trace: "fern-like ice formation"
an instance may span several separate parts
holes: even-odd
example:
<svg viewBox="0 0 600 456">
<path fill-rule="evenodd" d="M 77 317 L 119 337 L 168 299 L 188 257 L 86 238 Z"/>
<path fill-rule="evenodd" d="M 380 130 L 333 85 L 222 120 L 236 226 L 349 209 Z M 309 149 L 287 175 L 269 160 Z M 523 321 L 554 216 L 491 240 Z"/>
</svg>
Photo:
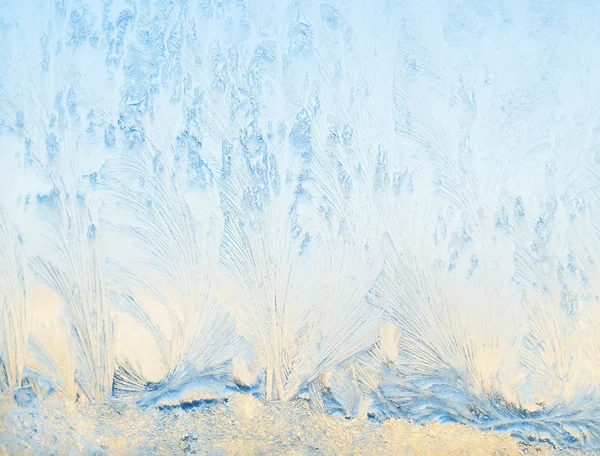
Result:
<svg viewBox="0 0 600 456">
<path fill-rule="evenodd" d="M 0 137 L 0 389 L 13 392 L 22 407 L 53 392 L 113 405 L 132 400 L 140 406 L 166 408 L 210 403 L 240 392 L 269 401 L 307 400 L 316 412 L 382 420 L 401 417 L 420 422 L 460 423 L 580 450 L 600 449 L 600 340 L 597 257 L 600 252 L 600 169 L 597 101 L 599 61 L 593 45 L 598 41 L 598 7 L 590 4 L 553 5 L 542 2 L 361 2 L 79 1 L 42 2 L 29 9 L 9 0 L 0 9 Z"/>
<path fill-rule="evenodd" d="M 21 236 L 9 219 L 4 209 L 0 207 L 0 296 L 1 300 L 0 349 L 0 386 L 2 390 L 9 388 L 15 388 L 20 386 L 23 378 L 27 344 L 30 328 L 31 310 L 27 279 L 28 271 L 22 246 L 23 240 Z"/>
</svg>

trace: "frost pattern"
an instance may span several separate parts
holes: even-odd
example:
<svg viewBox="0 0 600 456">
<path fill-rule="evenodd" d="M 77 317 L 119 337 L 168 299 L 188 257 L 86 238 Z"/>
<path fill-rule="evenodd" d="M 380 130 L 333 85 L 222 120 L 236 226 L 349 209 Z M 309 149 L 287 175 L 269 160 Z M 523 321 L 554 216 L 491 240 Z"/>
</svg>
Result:
<svg viewBox="0 0 600 456">
<path fill-rule="evenodd" d="M 31 312 L 27 287 L 27 267 L 22 248 L 22 239 L 15 227 L 7 218 L 5 211 L 0 211 L 0 254 L 2 269 L 0 288 L 2 324 L 0 326 L 0 386 L 2 390 L 9 388 L 16 388 L 22 383 L 27 341 L 29 335 Z"/>
<path fill-rule="evenodd" d="M 166 409 L 204 405 L 241 393 L 269 401 L 307 401 L 316 412 L 379 421 L 395 418 L 465 424 L 564 449 L 600 450 L 600 318 L 596 259 L 600 253 L 600 128 L 598 124 L 598 7 L 590 4 L 555 5 L 544 2 L 350 2 L 92 1 L 41 3 L 32 10 L 10 0 L 0 9 L 0 115 L 0 389 L 26 408 L 56 392 L 71 400 Z"/>
</svg>

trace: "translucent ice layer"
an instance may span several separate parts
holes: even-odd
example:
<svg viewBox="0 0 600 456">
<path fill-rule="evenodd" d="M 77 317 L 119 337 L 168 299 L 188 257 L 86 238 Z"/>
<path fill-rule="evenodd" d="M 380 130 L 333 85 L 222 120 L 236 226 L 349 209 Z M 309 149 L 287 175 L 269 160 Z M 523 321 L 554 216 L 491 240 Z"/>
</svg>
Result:
<svg viewBox="0 0 600 456">
<path fill-rule="evenodd" d="M 104 407 L 123 408 L 143 415 L 206 406 L 221 410 L 231 397 L 285 410 L 288 424 L 308 403 L 316 420 L 331 420 L 333 415 L 360 420 L 357 429 L 380 429 L 401 418 L 420 423 L 461 424 L 563 449 L 600 450 L 600 246 L 600 4 L 582 1 L 378 1 L 108 0 L 0 1 L 0 390 L 8 402 L 2 440 L 18 430 L 23 409 L 44 412 L 85 402 L 91 415 Z M 110 427 L 129 426 L 112 415 Z"/>
</svg>

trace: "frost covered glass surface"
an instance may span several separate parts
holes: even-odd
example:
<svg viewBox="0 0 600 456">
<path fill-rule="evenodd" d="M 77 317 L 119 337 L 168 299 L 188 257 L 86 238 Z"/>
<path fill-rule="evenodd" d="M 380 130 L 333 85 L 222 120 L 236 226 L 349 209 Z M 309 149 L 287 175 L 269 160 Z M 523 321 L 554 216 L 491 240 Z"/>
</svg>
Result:
<svg viewBox="0 0 600 456">
<path fill-rule="evenodd" d="M 152 0 L 0 1 L 0 454 L 493 454 L 515 454 L 571 450 L 600 451 L 600 189 L 600 6 L 594 1 L 550 2 L 543 0 L 380 1 Z"/>
</svg>

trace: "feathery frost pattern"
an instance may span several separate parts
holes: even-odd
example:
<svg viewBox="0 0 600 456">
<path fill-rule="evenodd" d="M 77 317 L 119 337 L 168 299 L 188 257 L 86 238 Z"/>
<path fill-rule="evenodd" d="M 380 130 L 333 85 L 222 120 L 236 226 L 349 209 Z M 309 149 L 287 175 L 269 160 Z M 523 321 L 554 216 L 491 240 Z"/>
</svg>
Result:
<svg viewBox="0 0 600 456">
<path fill-rule="evenodd" d="M 148 415 L 237 403 L 244 422 L 249 409 L 308 406 L 317 418 L 369 419 L 368 427 L 395 419 L 465 425 L 562 450 L 600 451 L 600 166 L 598 6 L 580 1 L 568 6 L 538 1 L 312 2 L 129 0 L 60 0 L 27 6 L 8 0 L 0 5 L 0 116 L 0 393 L 15 400 L 15 407 L 45 407 L 58 397 L 93 407 L 135 407 Z"/>
<path fill-rule="evenodd" d="M 5 211 L 0 208 L 0 252 L 1 264 L 0 287 L 2 324 L 0 326 L 0 389 L 19 387 L 23 379 L 23 372 L 30 326 L 31 310 L 27 287 L 27 266 L 22 246 L 22 239 L 15 227 L 8 219 Z"/>
</svg>

